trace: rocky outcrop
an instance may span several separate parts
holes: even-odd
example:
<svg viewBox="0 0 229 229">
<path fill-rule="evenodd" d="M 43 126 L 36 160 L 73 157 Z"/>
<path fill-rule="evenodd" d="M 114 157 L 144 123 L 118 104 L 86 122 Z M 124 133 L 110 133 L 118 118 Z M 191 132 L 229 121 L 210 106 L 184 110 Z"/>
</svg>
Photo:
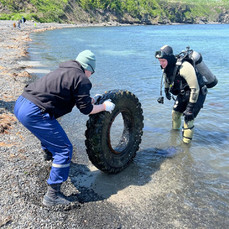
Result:
<svg viewBox="0 0 229 229">
<path fill-rule="evenodd" d="M 187 24 L 200 23 L 229 23 L 229 9 L 226 9 L 221 6 L 217 6 L 212 8 L 208 6 L 200 6 L 204 9 L 200 9 L 194 4 L 184 4 L 177 2 L 160 1 L 160 4 L 158 14 L 153 16 L 147 12 L 143 15 L 140 13 L 134 16 L 127 12 L 122 14 L 118 14 L 113 11 L 97 9 L 85 10 L 82 9 L 78 1 L 74 0 L 69 0 L 64 9 L 63 8 L 63 13 L 57 16 L 59 22 L 68 23 L 89 23 L 93 24 L 98 23 L 110 23 L 115 25 L 116 23 L 127 24 L 160 24 L 183 23 Z M 42 12 L 37 12 L 37 10 L 29 1 L 25 0 L 17 0 L 13 7 L 19 12 L 28 12 L 36 14 L 41 18 L 44 16 Z M 0 13 L 4 13 L 9 14 L 11 11 L 0 3 Z M 38 16 L 35 19 L 39 20 Z"/>
<path fill-rule="evenodd" d="M 223 7 L 211 8 L 210 6 L 206 6 L 204 11 L 203 9 L 201 14 L 201 10 L 198 11 L 196 6 L 192 4 L 188 5 L 177 3 L 170 4 L 166 3 L 165 2 L 162 6 L 164 10 L 164 14 L 162 14 L 158 21 L 158 23 L 163 24 L 174 23 L 178 23 L 191 24 L 195 23 L 199 24 L 208 23 L 229 23 L 229 10 L 224 9 Z"/>
<path fill-rule="evenodd" d="M 218 22 L 221 23 L 229 23 L 229 10 L 224 9 L 223 8 L 221 13 L 219 13 L 218 18 Z"/>
</svg>

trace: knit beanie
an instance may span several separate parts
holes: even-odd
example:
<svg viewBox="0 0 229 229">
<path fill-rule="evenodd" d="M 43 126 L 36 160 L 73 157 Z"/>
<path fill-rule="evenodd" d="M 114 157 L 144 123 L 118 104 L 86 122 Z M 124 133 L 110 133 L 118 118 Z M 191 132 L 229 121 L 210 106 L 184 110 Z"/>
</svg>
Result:
<svg viewBox="0 0 229 229">
<path fill-rule="evenodd" d="M 96 65 L 96 61 L 94 53 L 93 53 L 89 50 L 85 50 L 81 52 L 80 52 L 76 58 L 76 61 L 78 61 L 84 69 L 90 71 L 90 72 L 94 72 L 95 70 Z"/>
</svg>

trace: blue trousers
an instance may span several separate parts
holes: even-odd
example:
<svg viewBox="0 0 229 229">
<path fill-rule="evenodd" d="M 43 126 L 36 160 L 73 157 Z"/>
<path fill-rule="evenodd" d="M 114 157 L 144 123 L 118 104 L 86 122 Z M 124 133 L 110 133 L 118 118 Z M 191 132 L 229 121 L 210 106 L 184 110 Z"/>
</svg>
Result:
<svg viewBox="0 0 229 229">
<path fill-rule="evenodd" d="M 49 177 L 47 181 L 48 184 L 56 184 L 61 183 L 67 180 L 69 174 L 70 164 L 72 156 L 73 147 L 65 132 L 58 122 L 55 118 L 50 116 L 49 113 L 43 113 L 40 108 L 30 101 L 22 96 L 17 99 L 14 110 L 15 115 L 19 121 L 39 139 L 41 143 L 43 149 L 47 149 L 52 153 L 53 157 L 53 161 Z"/>
</svg>

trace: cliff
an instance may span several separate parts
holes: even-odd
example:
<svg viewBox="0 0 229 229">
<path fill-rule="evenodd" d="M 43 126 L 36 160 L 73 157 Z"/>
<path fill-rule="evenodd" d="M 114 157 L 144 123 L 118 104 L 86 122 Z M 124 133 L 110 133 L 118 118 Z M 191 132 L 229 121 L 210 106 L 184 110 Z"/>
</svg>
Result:
<svg viewBox="0 0 229 229">
<path fill-rule="evenodd" d="M 1 0 L 0 5 L 0 19 L 15 20 L 20 19 L 22 15 L 29 20 L 33 20 L 43 22 L 76 23 L 116 23 L 139 24 L 159 24 L 182 23 L 229 23 L 229 3 L 224 0 L 201 0 L 192 1 L 186 0 L 181 1 L 177 0 L 164 1 L 166 0 L 115 0 L 99 0 L 95 1 L 89 0 L 51 0 L 47 1 L 43 0 Z"/>
</svg>

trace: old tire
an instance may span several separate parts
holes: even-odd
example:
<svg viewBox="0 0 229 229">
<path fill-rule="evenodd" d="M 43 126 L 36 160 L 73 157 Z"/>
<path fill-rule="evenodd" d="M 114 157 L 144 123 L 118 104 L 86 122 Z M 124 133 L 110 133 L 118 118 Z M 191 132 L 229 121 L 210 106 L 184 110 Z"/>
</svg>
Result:
<svg viewBox="0 0 229 229">
<path fill-rule="evenodd" d="M 128 91 L 118 90 L 114 90 L 105 93 L 97 102 L 97 104 L 102 104 L 105 100 L 110 99 L 115 104 L 115 108 L 111 114 L 108 112 L 103 112 L 89 116 L 89 120 L 87 122 L 87 128 L 85 132 L 86 139 L 85 142 L 86 146 L 86 150 L 90 160 L 96 167 L 104 172 L 109 173 L 117 173 L 123 170 L 128 166 L 135 156 L 141 142 L 141 138 L 143 133 L 143 112 L 141 108 L 141 105 L 137 97 L 132 93 Z M 120 137 L 120 140 L 116 147 L 112 147 L 110 132 L 112 124 L 118 115 L 121 115 L 123 120 L 123 131 Z"/>
</svg>

